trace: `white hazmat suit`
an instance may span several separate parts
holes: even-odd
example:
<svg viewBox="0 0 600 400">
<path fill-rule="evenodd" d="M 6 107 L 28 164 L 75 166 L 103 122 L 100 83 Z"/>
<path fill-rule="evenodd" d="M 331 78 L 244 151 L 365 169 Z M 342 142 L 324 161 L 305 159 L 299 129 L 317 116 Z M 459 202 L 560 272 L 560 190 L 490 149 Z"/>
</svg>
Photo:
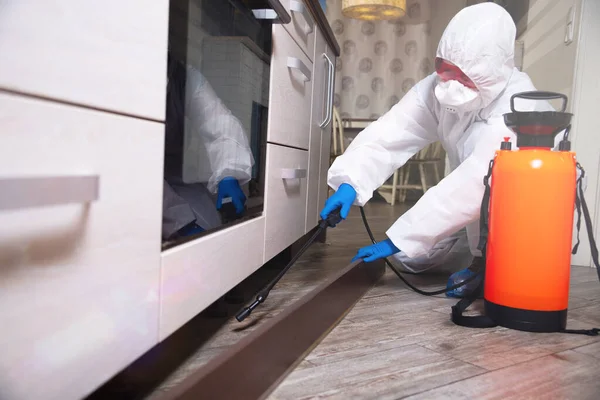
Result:
<svg viewBox="0 0 600 400">
<path fill-rule="evenodd" d="M 529 77 L 514 67 L 514 51 L 516 28 L 509 14 L 501 7 L 492 3 L 482 3 L 462 10 L 452 19 L 443 34 L 437 50 L 437 56 L 454 64 L 476 85 L 479 94 L 478 107 L 474 111 L 460 112 L 440 104 L 434 92 L 440 81 L 435 72 L 417 84 L 388 112 L 361 132 L 342 155 L 335 160 L 328 173 L 328 183 L 335 191 L 343 182 L 350 185 L 358 192 L 354 205 L 362 206 L 372 197 L 372 193 L 412 156 L 430 143 L 440 141 L 448 155 L 451 173 L 424 194 L 416 204 L 393 224 L 386 233 L 389 238 L 400 251 L 396 256 L 413 270 L 424 269 L 444 263 L 444 257 L 456 257 L 453 253 L 460 245 L 460 230 L 466 227 L 469 245 L 465 252 L 470 256 L 478 256 L 479 222 L 480 208 L 484 190 L 483 177 L 487 174 L 489 163 L 505 137 L 509 137 L 516 148 L 516 136 L 504 125 L 503 114 L 510 112 L 510 97 L 515 93 L 536 90 Z M 552 109 L 548 102 L 517 100 L 518 111 L 546 111 Z"/>
<path fill-rule="evenodd" d="M 250 182 L 254 160 L 247 135 L 240 122 L 225 105 L 200 71 L 175 59 L 170 59 L 168 67 L 169 76 L 167 100 L 167 115 L 165 151 L 165 177 L 163 193 L 163 238 L 167 239 L 184 227 L 194 222 L 206 230 L 218 227 L 221 223 L 221 218 L 216 209 L 213 197 L 217 193 L 219 182 L 226 177 L 236 178 L 240 186 Z"/>
</svg>

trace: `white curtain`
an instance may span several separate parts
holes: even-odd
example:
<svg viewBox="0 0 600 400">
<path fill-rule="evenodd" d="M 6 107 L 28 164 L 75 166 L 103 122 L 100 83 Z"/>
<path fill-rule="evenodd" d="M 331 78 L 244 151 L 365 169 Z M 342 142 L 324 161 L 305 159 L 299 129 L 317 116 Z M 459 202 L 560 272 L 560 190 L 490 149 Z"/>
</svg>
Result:
<svg viewBox="0 0 600 400">
<path fill-rule="evenodd" d="M 407 15 L 398 21 L 362 21 L 344 18 L 341 10 L 342 0 L 327 0 L 327 16 L 341 49 L 341 55 L 337 60 L 337 73 L 334 103 L 339 110 L 342 118 L 365 118 L 376 119 L 386 112 L 394 105 L 420 80 L 433 71 L 432 51 L 429 47 L 430 20 L 430 6 L 428 0 L 419 0 L 407 1 Z"/>
</svg>

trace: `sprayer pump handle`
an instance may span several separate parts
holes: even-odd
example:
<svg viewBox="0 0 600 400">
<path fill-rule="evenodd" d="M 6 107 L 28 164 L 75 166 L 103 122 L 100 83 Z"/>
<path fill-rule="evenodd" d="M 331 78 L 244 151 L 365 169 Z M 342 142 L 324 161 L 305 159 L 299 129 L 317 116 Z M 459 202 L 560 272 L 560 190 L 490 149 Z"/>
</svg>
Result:
<svg viewBox="0 0 600 400">
<path fill-rule="evenodd" d="M 514 109 L 514 98 L 521 98 L 531 100 L 545 100 L 562 99 L 563 103 L 560 112 L 565 112 L 567 106 L 568 98 L 566 95 L 560 93 L 544 91 L 531 91 L 514 94 L 512 97 L 511 95 L 510 104 L 512 112 L 520 112 Z"/>
</svg>

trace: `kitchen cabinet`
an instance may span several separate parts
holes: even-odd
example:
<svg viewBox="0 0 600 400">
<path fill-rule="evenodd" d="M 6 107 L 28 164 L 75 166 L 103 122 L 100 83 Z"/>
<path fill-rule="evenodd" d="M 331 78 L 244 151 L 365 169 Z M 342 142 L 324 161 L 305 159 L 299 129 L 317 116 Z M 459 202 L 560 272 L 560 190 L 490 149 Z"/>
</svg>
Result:
<svg viewBox="0 0 600 400">
<path fill-rule="evenodd" d="M 273 51 L 271 67 L 271 104 L 268 123 L 269 129 L 267 138 L 269 142 L 308 150 L 310 130 L 311 107 L 314 75 L 313 70 L 313 64 L 294 41 L 287 31 L 281 25 L 274 25 L 273 30 Z"/>
<path fill-rule="evenodd" d="M 163 200 L 169 0 L 92 3 L 51 0 L 12 2 L 2 7 L 0 46 L 5 61 L 0 64 L 0 309 L 3 332 L 0 344 L 0 398 L 9 400 L 82 399 L 159 343 L 317 225 L 319 211 L 327 194 L 326 175 L 328 167 L 335 57 L 340 51 L 317 0 L 281 1 L 293 22 L 272 26 L 273 54 L 262 54 L 237 36 L 209 43 L 228 47 L 222 52 L 210 52 L 214 76 L 234 74 L 241 83 L 237 91 L 217 93 L 225 103 L 247 95 L 262 112 L 240 120 L 246 129 L 262 118 L 266 121 L 264 151 L 264 206 L 261 214 L 162 251 L 161 225 Z M 256 77 L 220 67 L 219 57 L 241 57 Z M 259 86 L 268 88 L 268 98 L 250 91 Z M 194 7 L 194 19 L 202 13 Z"/>
<path fill-rule="evenodd" d="M 267 169 L 265 213 L 266 219 L 265 260 L 269 260 L 304 235 L 305 215 L 307 199 L 307 174 L 309 153 L 303 150 L 269 144 L 267 148 Z"/>
<path fill-rule="evenodd" d="M 162 252 L 162 269 L 160 285 L 161 301 L 160 326 L 160 340 L 163 340 L 229 290 L 255 271 L 263 264 L 265 236 L 265 217 L 260 217 L 215 233 L 166 251 Z"/>
<path fill-rule="evenodd" d="M 0 398 L 8 400 L 79 399 L 158 343 L 160 255 L 161 177 L 164 126 L 160 123 L 131 118 L 2 92 L 0 98 L 0 242 L 0 322 L 2 326 L 0 345 Z"/>
<path fill-rule="evenodd" d="M 166 59 L 169 0 L 129 0 L 125 2 L 119 0 L 87 1 L 57 0 L 4 1 L 0 7 L 0 53 L 2 57 L 0 64 L 0 89 L 51 99 L 66 103 L 83 105 L 93 108 L 160 121 L 165 118 Z"/>
<path fill-rule="evenodd" d="M 327 171 L 329 167 L 329 157 L 333 117 L 333 101 L 335 69 L 335 56 L 332 50 L 328 47 L 323 34 L 317 31 L 314 59 L 314 80 L 310 132 L 309 160 L 307 202 L 305 229 L 305 233 L 311 231 L 320 221 L 319 213 L 323 206 L 327 197 Z"/>
<path fill-rule="evenodd" d="M 314 18 L 309 9 L 307 3 L 301 0 L 282 0 L 282 3 L 291 16 L 291 22 L 287 24 L 283 25 L 283 27 L 290 35 L 300 48 L 312 62 L 315 60 L 314 56 L 315 40 L 316 36 L 320 34 Z"/>
</svg>

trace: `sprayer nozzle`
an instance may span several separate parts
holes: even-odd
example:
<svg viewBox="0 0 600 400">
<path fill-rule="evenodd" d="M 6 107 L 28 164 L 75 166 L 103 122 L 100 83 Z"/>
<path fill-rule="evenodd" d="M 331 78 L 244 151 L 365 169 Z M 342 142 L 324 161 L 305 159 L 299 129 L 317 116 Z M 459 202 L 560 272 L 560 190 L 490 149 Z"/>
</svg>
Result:
<svg viewBox="0 0 600 400">
<path fill-rule="evenodd" d="M 236 315 L 236 319 L 240 322 L 241 322 L 250 315 L 253 310 L 260 304 L 265 301 L 269 293 L 265 294 L 259 293 L 257 296 L 255 301 L 247 307 L 242 310 Z"/>
<path fill-rule="evenodd" d="M 236 320 L 239 322 L 241 322 L 245 319 L 251 314 L 251 310 L 249 307 L 245 307 L 244 309 L 239 312 L 236 316 Z"/>
</svg>

